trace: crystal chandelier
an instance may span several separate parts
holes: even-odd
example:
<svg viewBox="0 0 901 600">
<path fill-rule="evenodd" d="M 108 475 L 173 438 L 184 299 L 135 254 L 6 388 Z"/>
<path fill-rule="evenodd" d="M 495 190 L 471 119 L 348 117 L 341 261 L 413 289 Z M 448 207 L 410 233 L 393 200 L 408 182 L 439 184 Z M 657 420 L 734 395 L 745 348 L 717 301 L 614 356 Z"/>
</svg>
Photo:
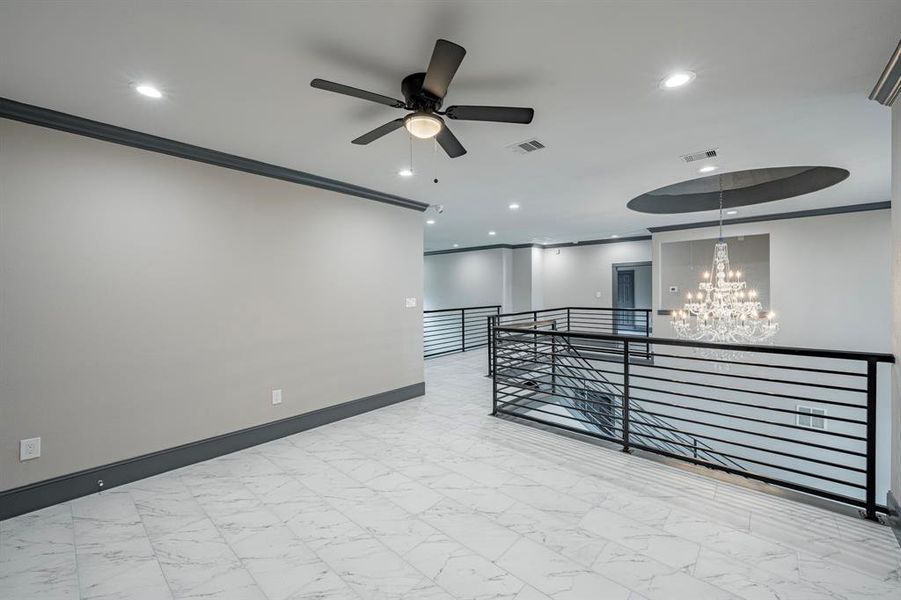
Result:
<svg viewBox="0 0 901 600">
<path fill-rule="evenodd" d="M 719 178 L 719 238 L 715 246 L 712 270 L 703 274 L 703 280 L 699 285 L 697 294 L 688 293 L 684 309 L 673 311 L 671 324 L 679 338 L 722 343 L 760 343 L 775 335 L 779 327 L 773 312 L 763 315 L 762 305 L 757 299 L 757 291 L 748 289 L 741 272 L 732 270 L 729 260 L 727 245 L 722 236 L 723 216 L 723 199 L 722 176 Z"/>
</svg>

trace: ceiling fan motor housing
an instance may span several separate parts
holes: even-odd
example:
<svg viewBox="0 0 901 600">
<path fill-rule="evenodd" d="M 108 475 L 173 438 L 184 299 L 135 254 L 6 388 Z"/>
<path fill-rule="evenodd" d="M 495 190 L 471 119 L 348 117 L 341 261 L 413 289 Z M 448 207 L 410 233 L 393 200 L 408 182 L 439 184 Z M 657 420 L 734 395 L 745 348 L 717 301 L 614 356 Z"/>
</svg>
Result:
<svg viewBox="0 0 901 600">
<path fill-rule="evenodd" d="M 407 76 L 402 80 L 401 89 L 403 95 L 406 101 L 406 109 L 411 110 L 425 112 L 434 112 L 439 110 L 444 100 L 434 96 L 423 89 L 423 82 L 427 73 L 415 73 Z"/>
</svg>

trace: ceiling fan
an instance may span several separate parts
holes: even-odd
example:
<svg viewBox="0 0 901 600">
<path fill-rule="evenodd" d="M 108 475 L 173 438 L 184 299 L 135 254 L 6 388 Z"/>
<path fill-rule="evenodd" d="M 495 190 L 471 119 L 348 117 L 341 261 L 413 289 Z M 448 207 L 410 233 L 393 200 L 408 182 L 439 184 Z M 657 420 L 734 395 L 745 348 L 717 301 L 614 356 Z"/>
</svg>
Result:
<svg viewBox="0 0 901 600">
<path fill-rule="evenodd" d="M 389 122 L 353 140 L 353 144 L 366 145 L 403 126 L 415 137 L 423 139 L 434 138 L 451 159 L 461 156 L 467 151 L 446 125 L 442 116 L 448 119 L 526 124 L 532 121 L 535 111 L 531 108 L 459 105 L 440 110 L 449 86 L 466 53 L 464 47 L 440 38 L 436 43 L 427 71 L 406 76 L 400 85 L 404 101 L 372 92 L 317 78 L 311 81 L 312 87 L 358 98 L 413 112 L 403 117 Z"/>
</svg>

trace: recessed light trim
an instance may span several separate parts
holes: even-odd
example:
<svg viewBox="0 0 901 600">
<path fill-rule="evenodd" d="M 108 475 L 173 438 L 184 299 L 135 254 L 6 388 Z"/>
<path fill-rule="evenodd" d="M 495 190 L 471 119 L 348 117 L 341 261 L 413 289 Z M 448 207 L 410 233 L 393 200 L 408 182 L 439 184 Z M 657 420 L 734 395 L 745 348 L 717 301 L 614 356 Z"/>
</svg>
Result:
<svg viewBox="0 0 901 600">
<path fill-rule="evenodd" d="M 671 89 L 681 87 L 686 85 L 694 80 L 697 75 L 691 71 L 681 71 L 672 73 L 662 80 L 659 87 L 666 89 Z"/>
<path fill-rule="evenodd" d="M 426 224 L 429 225 L 434 225 L 436 221 L 433 219 L 428 219 L 427 221 L 426 219 Z"/>
<path fill-rule="evenodd" d="M 715 165 L 706 165 L 702 167 L 700 167 L 698 171 L 701 173 L 708 173 L 716 170 L 719 168 Z"/>
<path fill-rule="evenodd" d="M 407 168 L 403 168 L 398 171 L 398 175 L 401 177 L 412 177 L 414 173 L 412 169 Z"/>
<path fill-rule="evenodd" d="M 517 210 L 520 208 L 520 204 L 516 203 L 510 203 L 507 207 L 511 210 Z"/>
<path fill-rule="evenodd" d="M 458 248 L 459 246 L 459 244 L 455 243 L 453 244 L 453 248 Z"/>
<path fill-rule="evenodd" d="M 619 234 L 615 234 L 611 235 L 611 238 L 618 238 L 620 237 Z"/>
<path fill-rule="evenodd" d="M 149 98 L 158 99 L 162 98 L 163 94 L 157 87 L 149 83 L 144 82 L 142 83 L 137 83 L 133 85 L 136 92 L 144 96 Z"/>
<path fill-rule="evenodd" d="M 490 236 L 494 236 L 496 235 L 496 231 L 491 230 L 491 231 L 488 232 L 489 237 Z"/>
</svg>

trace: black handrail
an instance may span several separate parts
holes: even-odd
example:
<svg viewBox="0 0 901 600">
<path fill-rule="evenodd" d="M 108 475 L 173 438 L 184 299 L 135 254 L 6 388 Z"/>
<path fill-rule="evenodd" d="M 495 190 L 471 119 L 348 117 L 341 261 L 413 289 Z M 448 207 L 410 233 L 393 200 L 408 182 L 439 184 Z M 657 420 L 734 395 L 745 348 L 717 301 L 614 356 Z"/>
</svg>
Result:
<svg viewBox="0 0 901 600">
<path fill-rule="evenodd" d="M 493 413 L 534 421 L 622 444 L 625 451 L 633 448 L 691 462 L 862 508 L 867 519 L 886 509 L 876 502 L 876 414 L 878 365 L 895 362 L 892 354 L 841 350 L 760 345 L 739 345 L 573 331 L 543 330 L 534 327 L 499 324 L 492 327 Z M 608 387 L 615 404 L 590 397 L 590 392 Z M 822 410 L 814 420 L 802 421 L 802 407 Z M 655 349 L 669 346 L 673 350 L 657 353 Z"/>
<path fill-rule="evenodd" d="M 488 345 L 489 339 L 488 333 L 482 328 L 482 319 L 490 316 L 500 314 L 501 305 L 485 305 L 483 306 L 461 307 L 445 309 L 432 309 L 423 311 L 423 352 L 425 358 L 429 358 L 468 350 Z"/>
<path fill-rule="evenodd" d="M 486 329 L 488 340 L 488 376 L 492 373 L 492 355 L 491 350 L 492 328 L 496 325 L 504 325 L 513 322 L 522 321 L 521 317 L 531 317 L 532 323 L 542 318 L 557 318 L 561 320 L 565 319 L 565 327 L 558 327 L 558 330 L 616 334 L 621 331 L 629 331 L 631 340 L 635 337 L 649 337 L 652 329 L 652 310 L 636 308 L 586 307 L 577 306 L 530 310 L 493 315 L 487 318 Z"/>
</svg>

